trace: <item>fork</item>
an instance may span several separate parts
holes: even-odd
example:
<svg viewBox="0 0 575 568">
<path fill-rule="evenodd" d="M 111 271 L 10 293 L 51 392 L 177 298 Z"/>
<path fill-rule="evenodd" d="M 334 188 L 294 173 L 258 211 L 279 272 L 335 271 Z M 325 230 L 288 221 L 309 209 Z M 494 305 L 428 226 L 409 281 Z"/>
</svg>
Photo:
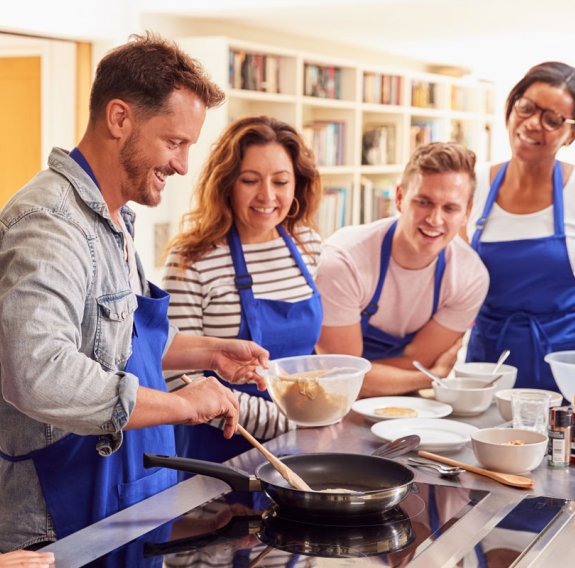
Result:
<svg viewBox="0 0 575 568">
<path fill-rule="evenodd" d="M 415 467 L 426 467 L 434 470 L 438 472 L 442 477 L 449 478 L 454 478 L 465 471 L 463 468 L 452 466 L 447 466 L 430 462 L 419 460 L 415 458 L 409 457 L 407 461 L 409 464 Z"/>
</svg>

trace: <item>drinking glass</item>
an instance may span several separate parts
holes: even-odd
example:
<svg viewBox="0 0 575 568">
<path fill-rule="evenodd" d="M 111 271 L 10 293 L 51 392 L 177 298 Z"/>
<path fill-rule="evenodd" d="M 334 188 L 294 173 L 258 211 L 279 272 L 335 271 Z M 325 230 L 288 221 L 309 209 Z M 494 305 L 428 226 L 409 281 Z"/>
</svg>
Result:
<svg viewBox="0 0 575 568">
<path fill-rule="evenodd" d="M 513 428 L 517 428 L 536 431 L 547 436 L 550 396 L 548 393 L 532 393 L 521 391 L 515 391 L 511 393 L 511 400 L 513 423 Z"/>
</svg>

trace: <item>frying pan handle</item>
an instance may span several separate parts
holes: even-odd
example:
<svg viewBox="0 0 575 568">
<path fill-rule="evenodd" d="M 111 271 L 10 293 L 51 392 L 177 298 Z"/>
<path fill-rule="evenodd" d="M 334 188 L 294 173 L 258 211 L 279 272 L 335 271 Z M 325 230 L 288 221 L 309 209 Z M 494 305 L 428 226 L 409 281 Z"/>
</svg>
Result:
<svg viewBox="0 0 575 568">
<path fill-rule="evenodd" d="M 219 479 L 227 483 L 233 489 L 237 491 L 257 491 L 261 489 L 261 485 L 258 480 L 252 477 L 247 473 L 239 469 L 218 463 L 188 458 L 174 457 L 148 453 L 144 453 L 143 462 L 145 468 L 158 467 L 163 467 L 183 471 L 190 473 L 205 475 Z"/>
</svg>

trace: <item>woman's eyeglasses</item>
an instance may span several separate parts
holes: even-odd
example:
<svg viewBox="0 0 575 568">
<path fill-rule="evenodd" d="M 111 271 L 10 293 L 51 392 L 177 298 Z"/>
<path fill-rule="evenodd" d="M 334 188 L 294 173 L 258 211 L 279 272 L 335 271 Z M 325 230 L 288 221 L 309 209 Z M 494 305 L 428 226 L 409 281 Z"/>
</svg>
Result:
<svg viewBox="0 0 575 568">
<path fill-rule="evenodd" d="M 517 115 L 522 118 L 528 118 L 535 114 L 537 110 L 541 111 L 540 118 L 540 125 L 547 131 L 554 131 L 560 128 L 564 123 L 571 124 L 575 124 L 575 119 L 567 118 L 551 109 L 547 109 L 540 106 L 530 99 L 526 97 L 521 97 L 514 102 L 514 109 Z"/>
</svg>

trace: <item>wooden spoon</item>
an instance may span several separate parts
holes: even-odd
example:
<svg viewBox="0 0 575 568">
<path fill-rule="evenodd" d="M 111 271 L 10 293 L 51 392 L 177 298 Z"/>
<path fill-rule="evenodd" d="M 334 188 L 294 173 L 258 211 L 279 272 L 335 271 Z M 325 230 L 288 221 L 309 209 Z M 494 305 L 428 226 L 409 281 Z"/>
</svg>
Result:
<svg viewBox="0 0 575 568">
<path fill-rule="evenodd" d="M 271 464 L 290 485 L 299 490 L 312 492 L 313 490 L 302 478 L 267 449 L 238 423 L 237 431 L 257 449 L 261 452 Z"/>
<path fill-rule="evenodd" d="M 298 490 L 307 491 L 313 491 L 312 489 L 303 479 L 268 450 L 256 439 L 238 423 L 237 427 L 237 431 L 257 449 L 261 452 L 271 464 L 290 485 Z M 187 375 L 183 374 L 180 378 L 188 384 L 194 382 Z"/>
<path fill-rule="evenodd" d="M 445 464 L 459 467 L 477 474 L 485 476 L 504 484 L 515 487 L 529 489 L 533 487 L 533 480 L 527 477 L 499 472 L 492 471 L 471 465 L 449 458 L 435 454 L 426 451 L 420 450 L 417 455 Z"/>
</svg>

